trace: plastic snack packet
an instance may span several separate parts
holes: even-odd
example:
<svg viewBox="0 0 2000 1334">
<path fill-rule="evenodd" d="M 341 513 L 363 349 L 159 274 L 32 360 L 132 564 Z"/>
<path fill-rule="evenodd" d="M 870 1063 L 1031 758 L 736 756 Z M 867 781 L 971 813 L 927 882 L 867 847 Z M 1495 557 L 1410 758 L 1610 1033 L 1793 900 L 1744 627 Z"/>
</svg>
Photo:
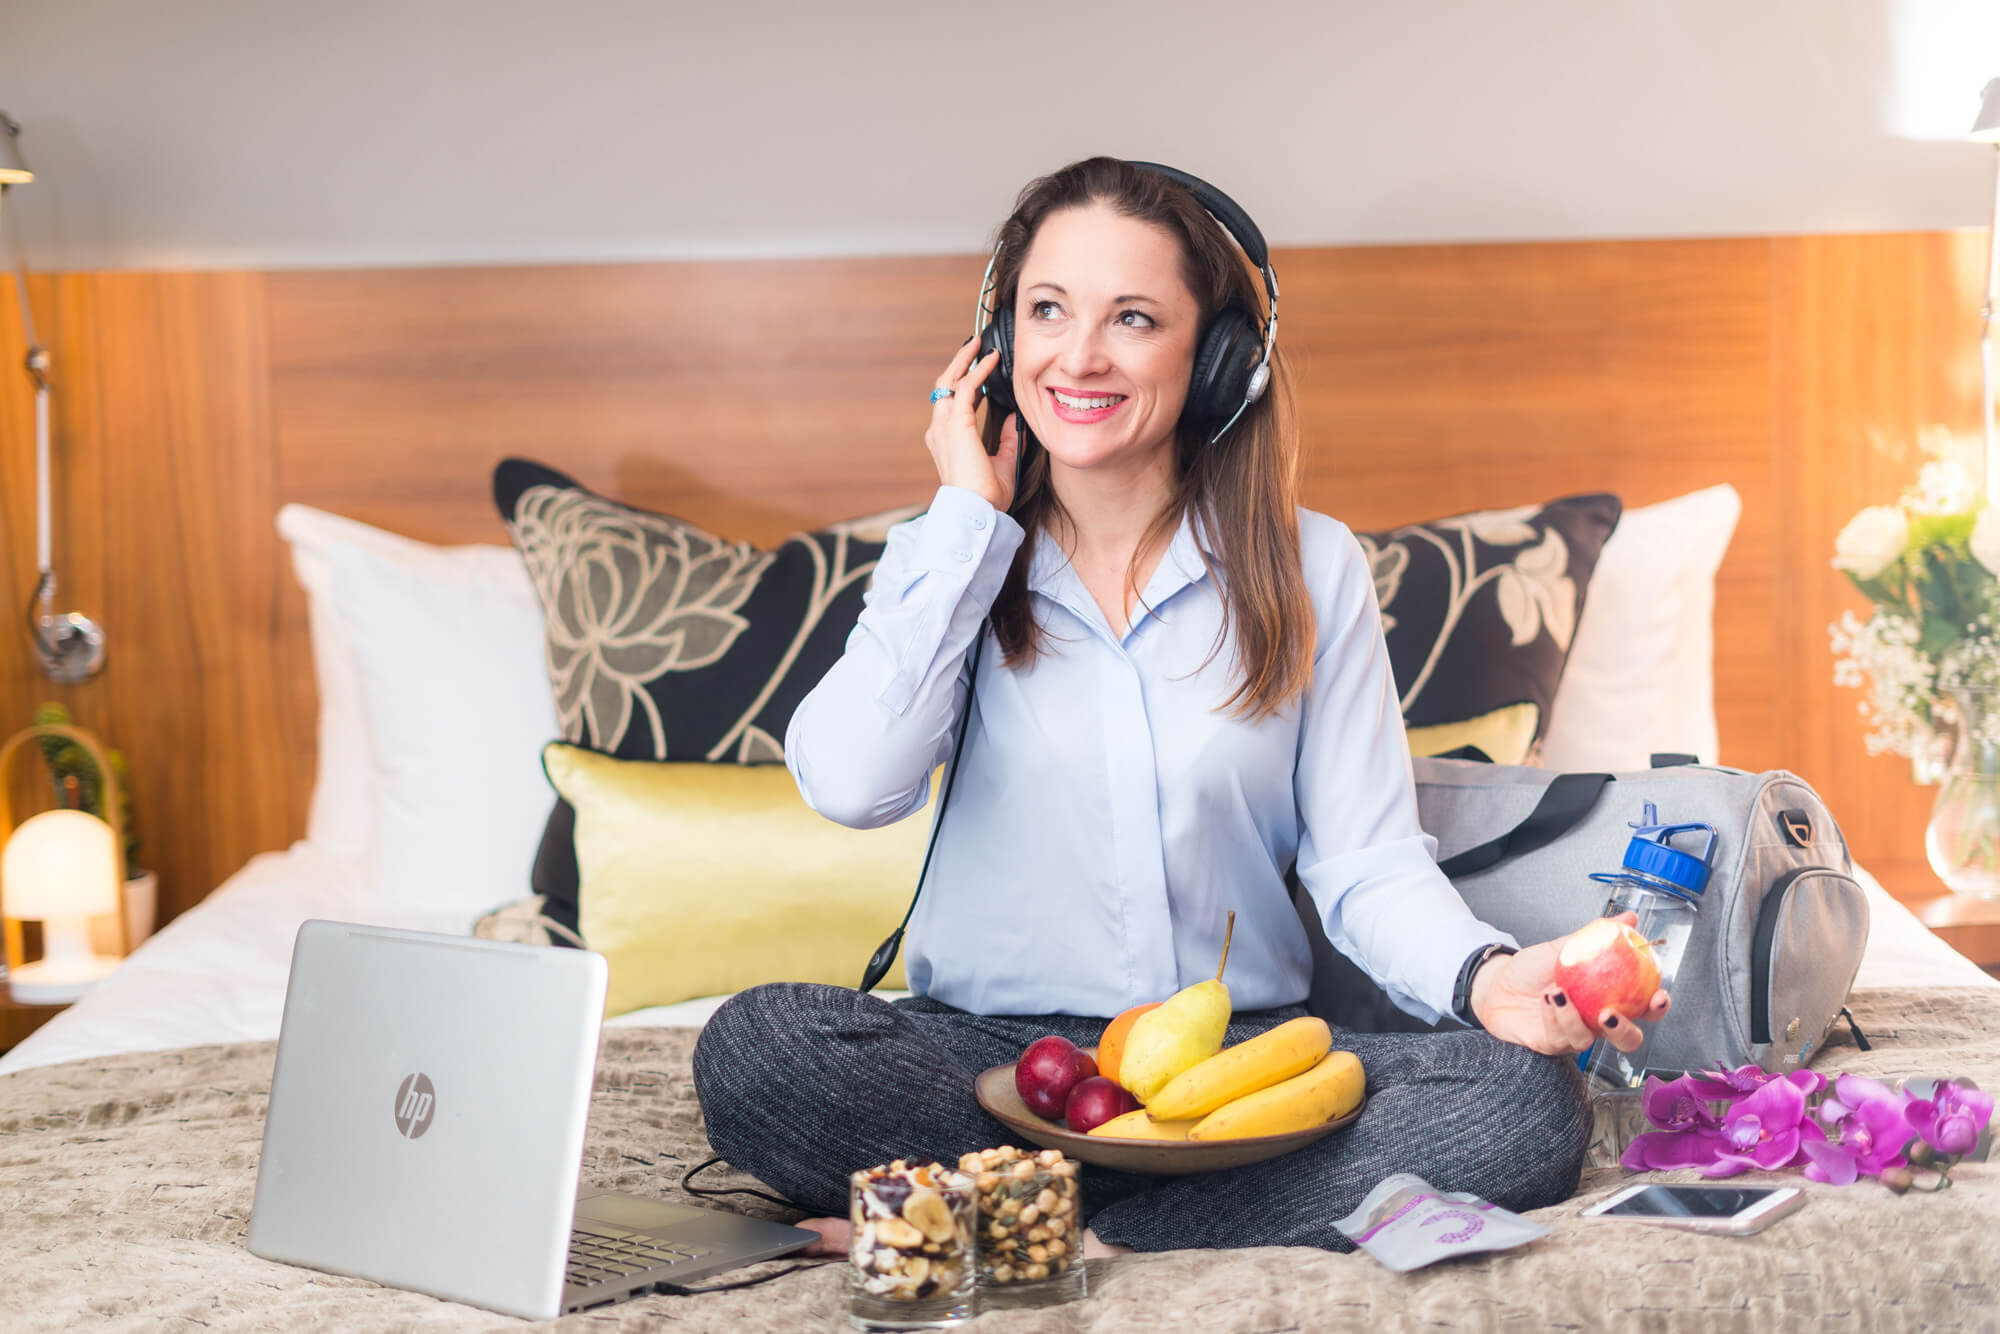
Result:
<svg viewBox="0 0 2000 1334">
<path fill-rule="evenodd" d="M 1466 1193 L 1440 1193 L 1419 1177 L 1407 1173 L 1388 1176 L 1371 1191 L 1354 1213 L 1335 1222 L 1337 1229 L 1387 1267 L 1400 1273 L 1459 1255 L 1515 1248 L 1548 1234 L 1552 1229 Z"/>
</svg>

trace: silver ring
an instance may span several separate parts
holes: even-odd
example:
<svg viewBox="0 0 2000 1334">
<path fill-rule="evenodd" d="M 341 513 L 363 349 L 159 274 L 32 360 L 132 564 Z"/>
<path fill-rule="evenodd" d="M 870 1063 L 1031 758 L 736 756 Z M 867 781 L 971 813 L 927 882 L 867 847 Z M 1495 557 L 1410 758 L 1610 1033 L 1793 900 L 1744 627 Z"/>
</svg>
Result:
<svg viewBox="0 0 2000 1334">
<path fill-rule="evenodd" d="M 929 400 L 933 404 L 945 398 L 953 397 L 956 391 L 951 388 L 937 388 L 930 391 Z"/>
</svg>

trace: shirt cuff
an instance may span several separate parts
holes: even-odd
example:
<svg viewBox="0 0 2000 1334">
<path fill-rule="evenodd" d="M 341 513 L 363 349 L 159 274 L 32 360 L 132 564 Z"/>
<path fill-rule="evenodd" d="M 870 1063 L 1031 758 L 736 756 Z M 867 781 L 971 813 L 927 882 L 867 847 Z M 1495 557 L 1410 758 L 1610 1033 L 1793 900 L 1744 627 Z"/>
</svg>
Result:
<svg viewBox="0 0 2000 1334">
<path fill-rule="evenodd" d="M 919 567 L 929 572 L 969 579 L 981 567 L 997 536 L 1010 539 L 999 544 L 1009 564 L 1025 533 L 1016 520 L 1000 511 L 978 494 L 963 487 L 941 485 L 920 528 L 915 554 Z"/>
</svg>

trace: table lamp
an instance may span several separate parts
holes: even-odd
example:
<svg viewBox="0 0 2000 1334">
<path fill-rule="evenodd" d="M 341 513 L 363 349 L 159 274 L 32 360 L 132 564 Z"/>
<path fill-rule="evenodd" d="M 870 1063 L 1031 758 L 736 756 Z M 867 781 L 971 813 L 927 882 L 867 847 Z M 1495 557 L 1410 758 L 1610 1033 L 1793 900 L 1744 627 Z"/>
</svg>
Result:
<svg viewBox="0 0 2000 1334">
<path fill-rule="evenodd" d="M 34 388 L 37 484 L 36 499 L 38 583 L 30 602 L 29 628 L 45 673 L 58 682 L 72 685 L 88 679 L 101 668 L 105 655 L 104 632 L 94 621 L 78 612 L 56 613 L 55 604 L 57 585 L 52 556 L 49 353 L 37 341 L 28 295 L 25 259 L 17 250 L 14 264 L 17 301 L 27 349 L 24 366 Z M 5 213 L 9 190 L 35 179 L 16 142 L 21 128 L 0 111 L 0 247 L 6 246 Z M 33 608 L 40 602 L 39 617 Z"/>
<path fill-rule="evenodd" d="M 120 954 L 129 952 L 131 945 L 124 898 L 123 800 L 117 777 L 101 744 L 89 733 L 68 725 L 35 725 L 20 731 L 0 746 L 0 888 L 0 919 L 13 998 L 31 1004 L 66 1004 L 79 998 L 91 985 L 117 966 L 121 959 L 96 955 L 90 946 L 89 917 L 115 912 Z M 104 818 L 72 808 L 45 811 L 13 826 L 6 764 L 18 753 L 49 738 L 64 738 L 83 748 L 96 763 Z M 39 920 L 43 927 L 43 959 L 24 961 L 22 920 Z"/>
<path fill-rule="evenodd" d="M 1981 110 L 1968 134 L 1970 140 L 1994 144 L 1996 151 L 1995 200 L 1989 223 L 1987 280 L 1982 329 L 1982 413 L 1984 436 L 1984 476 L 1988 495 L 1994 494 L 1997 473 L 1995 412 L 1993 330 L 1996 307 L 2000 307 L 2000 77 L 1985 85 Z"/>
<path fill-rule="evenodd" d="M 14 1000 L 32 1004 L 64 1004 L 74 1001 L 121 962 L 93 953 L 88 917 L 120 910 L 116 835 L 107 822 L 84 811 L 61 809 L 36 814 L 13 831 L 0 855 L 0 900 L 9 916 L 43 922 L 43 958 L 8 970 Z"/>
</svg>

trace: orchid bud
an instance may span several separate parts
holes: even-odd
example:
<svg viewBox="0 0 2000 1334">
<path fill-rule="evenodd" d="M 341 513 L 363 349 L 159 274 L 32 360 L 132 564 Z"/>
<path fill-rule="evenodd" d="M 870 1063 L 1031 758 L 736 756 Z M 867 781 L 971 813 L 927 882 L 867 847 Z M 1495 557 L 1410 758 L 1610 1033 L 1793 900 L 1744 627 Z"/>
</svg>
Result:
<svg viewBox="0 0 2000 1334">
<path fill-rule="evenodd" d="M 1924 1140 L 1920 1139 L 1910 1145 L 1907 1154 L 1909 1161 L 1916 1166 L 1928 1166 L 1933 1162 L 1935 1155 L 1932 1146 Z"/>
<path fill-rule="evenodd" d="M 1961 1156 L 1971 1151 L 1977 1142 L 1978 1132 L 1971 1117 L 1964 1115 L 1952 1115 L 1941 1119 L 1937 1124 L 1934 1132 L 1935 1144 L 1938 1151 L 1954 1157 Z"/>
<path fill-rule="evenodd" d="M 1912 1174 L 1907 1168 L 1897 1167 L 1884 1170 L 1880 1176 L 1882 1183 L 1893 1192 L 1901 1195 L 1912 1187 L 1914 1179 Z"/>
</svg>

